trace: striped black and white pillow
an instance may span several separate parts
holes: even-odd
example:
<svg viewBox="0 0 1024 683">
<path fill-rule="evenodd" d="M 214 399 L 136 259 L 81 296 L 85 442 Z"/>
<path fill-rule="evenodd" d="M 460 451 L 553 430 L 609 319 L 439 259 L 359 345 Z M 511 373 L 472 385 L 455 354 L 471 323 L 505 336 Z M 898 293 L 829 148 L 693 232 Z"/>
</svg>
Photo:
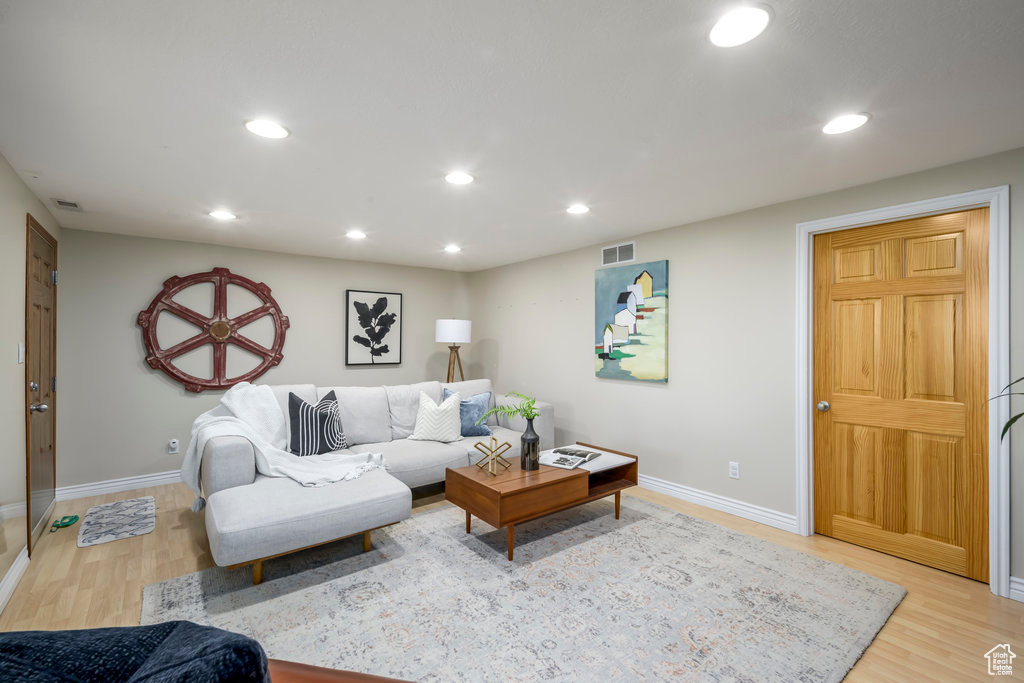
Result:
<svg viewBox="0 0 1024 683">
<path fill-rule="evenodd" d="M 326 453 L 346 448 L 347 444 L 342 428 L 338 403 L 333 389 L 315 405 L 308 403 L 293 393 L 289 393 L 289 410 L 291 434 L 290 449 L 292 453 L 302 456 Z"/>
</svg>

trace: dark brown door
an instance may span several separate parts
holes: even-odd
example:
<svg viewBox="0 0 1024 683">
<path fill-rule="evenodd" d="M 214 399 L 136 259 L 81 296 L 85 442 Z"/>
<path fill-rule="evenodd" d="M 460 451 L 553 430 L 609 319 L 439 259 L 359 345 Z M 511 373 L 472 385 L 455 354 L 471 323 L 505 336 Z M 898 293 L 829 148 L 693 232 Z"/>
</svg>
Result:
<svg viewBox="0 0 1024 683">
<path fill-rule="evenodd" d="M 56 335 L 56 293 L 57 241 L 29 214 L 27 221 L 26 308 L 26 449 L 29 550 L 30 555 L 36 541 L 46 527 L 55 496 Z"/>
</svg>

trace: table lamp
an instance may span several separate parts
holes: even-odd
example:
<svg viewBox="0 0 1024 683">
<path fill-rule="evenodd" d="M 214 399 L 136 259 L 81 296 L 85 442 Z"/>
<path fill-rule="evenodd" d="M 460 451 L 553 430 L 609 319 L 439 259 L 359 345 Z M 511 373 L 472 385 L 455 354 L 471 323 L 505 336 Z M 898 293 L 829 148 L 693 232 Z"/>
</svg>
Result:
<svg viewBox="0 0 1024 683">
<path fill-rule="evenodd" d="M 457 364 L 461 379 L 465 380 L 459 352 L 459 344 L 470 343 L 472 322 L 468 320 L 446 319 L 437 319 L 435 327 L 435 342 L 449 344 L 450 353 L 448 367 L 447 382 L 454 382 L 454 372 Z"/>
</svg>

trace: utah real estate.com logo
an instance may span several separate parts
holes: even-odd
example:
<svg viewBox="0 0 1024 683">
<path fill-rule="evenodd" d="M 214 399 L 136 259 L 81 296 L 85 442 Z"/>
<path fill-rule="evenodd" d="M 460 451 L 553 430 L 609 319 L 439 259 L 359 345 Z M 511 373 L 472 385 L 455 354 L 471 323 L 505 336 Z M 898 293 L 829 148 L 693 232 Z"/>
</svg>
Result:
<svg viewBox="0 0 1024 683">
<path fill-rule="evenodd" d="M 988 673 L 991 675 L 1008 676 L 1012 676 L 1012 661 L 1016 656 L 1010 648 L 1009 644 L 999 644 L 993 648 L 984 655 L 988 661 Z"/>
</svg>

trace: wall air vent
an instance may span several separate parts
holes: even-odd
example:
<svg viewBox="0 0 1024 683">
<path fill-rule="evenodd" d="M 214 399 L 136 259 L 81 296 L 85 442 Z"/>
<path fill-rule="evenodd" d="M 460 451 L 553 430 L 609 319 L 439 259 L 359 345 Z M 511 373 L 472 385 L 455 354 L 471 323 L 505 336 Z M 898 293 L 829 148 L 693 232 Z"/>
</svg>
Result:
<svg viewBox="0 0 1024 683">
<path fill-rule="evenodd" d="M 635 241 L 629 242 L 602 248 L 602 265 L 610 265 L 620 263 L 635 261 Z"/>
<path fill-rule="evenodd" d="M 52 198 L 52 201 L 55 206 L 60 209 L 72 211 L 83 211 L 83 210 L 78 202 L 56 198 Z"/>
</svg>

